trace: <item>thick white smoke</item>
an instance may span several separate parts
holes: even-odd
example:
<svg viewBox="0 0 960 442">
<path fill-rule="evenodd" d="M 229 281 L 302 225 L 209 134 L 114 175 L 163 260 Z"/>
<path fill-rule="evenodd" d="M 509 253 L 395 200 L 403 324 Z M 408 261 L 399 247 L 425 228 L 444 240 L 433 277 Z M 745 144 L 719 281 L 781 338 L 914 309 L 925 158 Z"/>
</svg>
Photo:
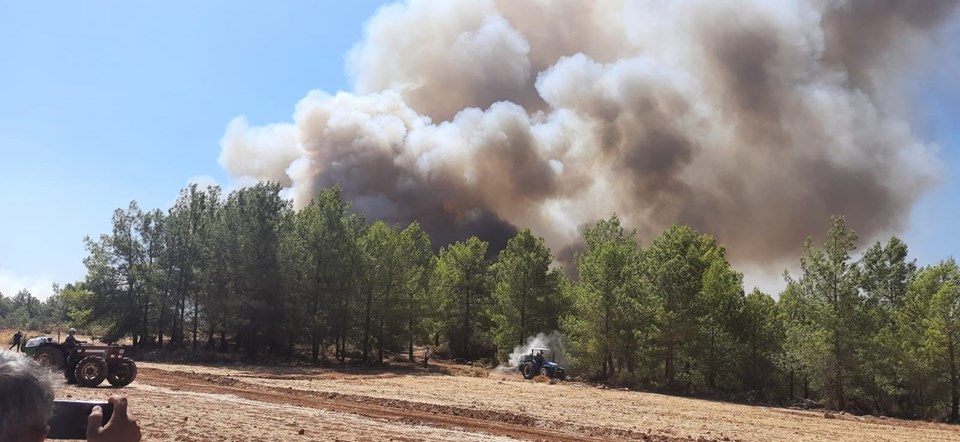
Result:
<svg viewBox="0 0 960 442">
<path fill-rule="evenodd" d="M 241 116 L 230 123 L 222 140 L 221 165 L 235 177 L 277 181 L 291 189 L 296 206 L 303 207 L 320 188 L 339 182 L 356 209 L 394 223 L 419 220 L 438 244 L 475 234 L 500 246 L 519 227 L 532 227 L 561 256 L 577 241 L 579 225 L 616 213 L 647 240 L 671 222 L 685 222 L 716 236 L 727 245 L 735 261 L 764 266 L 797 254 L 804 237 L 822 231 L 831 215 L 845 215 L 864 238 L 904 229 L 912 205 L 937 179 L 936 147 L 920 141 L 888 102 L 911 64 L 909 55 L 926 51 L 943 23 L 956 17 L 954 1 L 709 0 L 665 1 L 408 0 L 380 9 L 366 26 L 364 39 L 349 54 L 348 65 L 356 90 L 331 94 L 314 90 L 297 104 L 292 122 L 252 127 Z"/>
<path fill-rule="evenodd" d="M 570 366 L 567 362 L 566 357 L 567 347 L 562 335 L 555 331 L 548 334 L 539 333 L 535 336 L 528 337 L 525 345 L 515 347 L 508 358 L 508 365 L 511 369 L 519 367 L 522 356 L 530 354 L 532 349 L 539 348 L 546 348 L 552 350 L 554 354 L 553 357 L 556 363 L 568 370 Z M 551 355 L 545 353 L 545 357 L 550 361 Z"/>
</svg>

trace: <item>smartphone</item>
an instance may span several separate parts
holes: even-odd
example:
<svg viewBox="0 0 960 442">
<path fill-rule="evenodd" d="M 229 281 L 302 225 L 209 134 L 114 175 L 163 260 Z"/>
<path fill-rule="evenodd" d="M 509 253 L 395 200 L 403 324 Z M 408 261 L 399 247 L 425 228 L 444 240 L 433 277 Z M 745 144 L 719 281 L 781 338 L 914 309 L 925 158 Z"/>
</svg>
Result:
<svg viewBox="0 0 960 442">
<path fill-rule="evenodd" d="M 113 405 L 105 401 L 85 401 L 55 400 L 52 417 L 48 422 L 49 428 L 48 439 L 77 439 L 86 440 L 87 424 L 89 416 L 95 406 L 102 407 L 103 418 L 101 426 L 106 424 L 112 415 Z"/>
</svg>

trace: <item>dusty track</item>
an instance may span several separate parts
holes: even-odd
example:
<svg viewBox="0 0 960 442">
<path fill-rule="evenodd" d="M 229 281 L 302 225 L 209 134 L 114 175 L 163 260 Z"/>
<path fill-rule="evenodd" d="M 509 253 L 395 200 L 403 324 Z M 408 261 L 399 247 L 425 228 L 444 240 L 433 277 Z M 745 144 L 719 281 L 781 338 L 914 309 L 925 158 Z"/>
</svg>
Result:
<svg viewBox="0 0 960 442">
<path fill-rule="evenodd" d="M 816 441 L 899 441 L 910 442 L 960 441 L 960 428 L 941 424 L 841 415 L 828 419 L 818 412 L 747 406 L 635 392 L 603 389 L 579 383 L 543 384 L 525 381 L 513 373 L 494 373 L 485 378 L 444 375 L 447 370 L 398 367 L 385 371 L 354 369 L 336 370 L 292 367 L 208 366 L 141 363 L 137 382 L 119 391 L 128 396 L 144 430 L 145 440 L 197 442 L 215 440 L 246 441 L 373 441 L 388 440 L 483 441 L 540 440 L 573 441 L 629 440 L 666 441 L 760 441 L 783 440 Z M 72 386 L 61 389 L 58 396 L 88 399 L 107 396 L 117 389 L 80 389 Z"/>
<path fill-rule="evenodd" d="M 209 374 L 198 374 L 179 371 L 172 372 L 145 368 L 140 373 L 141 382 L 172 389 L 206 393 L 229 394 L 251 400 L 313 408 L 321 408 L 373 418 L 397 420 L 409 423 L 426 424 L 447 428 L 464 428 L 474 431 L 526 440 L 579 441 L 634 440 L 662 441 L 667 442 L 679 439 L 614 429 L 542 420 L 528 415 L 430 404 L 399 400 L 389 400 L 355 395 L 312 391 L 289 388 L 284 392 L 254 384 L 249 384 L 232 377 Z"/>
</svg>

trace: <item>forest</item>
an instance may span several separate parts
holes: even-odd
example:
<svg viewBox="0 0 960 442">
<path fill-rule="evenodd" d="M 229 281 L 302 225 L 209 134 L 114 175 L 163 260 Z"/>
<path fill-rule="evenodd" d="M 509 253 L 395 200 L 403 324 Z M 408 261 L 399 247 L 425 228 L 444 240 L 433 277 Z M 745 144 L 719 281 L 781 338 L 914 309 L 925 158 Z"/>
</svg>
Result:
<svg viewBox="0 0 960 442">
<path fill-rule="evenodd" d="M 414 346 L 433 345 L 439 354 L 457 360 L 499 363 L 517 346 L 536 333 L 558 331 L 564 338 L 571 372 L 588 380 L 649 390 L 741 401 L 790 404 L 807 397 L 842 411 L 960 422 L 960 269 L 952 257 L 922 268 L 908 258 L 907 244 L 895 237 L 857 251 L 858 237 L 841 216 L 823 222 L 827 232 L 823 243 L 808 239 L 799 251 L 800 272 L 784 274 L 786 285 L 781 293 L 744 292 L 743 277 L 729 264 L 724 246 L 711 236 L 676 223 L 645 245 L 615 216 L 584 226 L 574 276 L 561 271 L 544 240 L 523 229 L 498 252 L 476 237 L 437 248 L 416 222 L 404 226 L 368 221 L 353 211 L 338 187 L 325 189 L 306 207 L 295 211 L 277 184 L 263 183 L 224 194 L 219 187 L 188 186 L 169 210 L 144 211 L 135 202 L 113 213 L 111 233 L 86 238 L 86 279 L 54 288 L 54 294 L 42 302 L 25 290 L 11 296 L 0 295 L 0 327 L 38 329 L 68 325 L 95 332 L 106 342 L 127 341 L 135 347 L 232 354 L 252 360 L 299 360 L 309 363 L 381 363 L 398 358 L 414 359 Z"/>
</svg>

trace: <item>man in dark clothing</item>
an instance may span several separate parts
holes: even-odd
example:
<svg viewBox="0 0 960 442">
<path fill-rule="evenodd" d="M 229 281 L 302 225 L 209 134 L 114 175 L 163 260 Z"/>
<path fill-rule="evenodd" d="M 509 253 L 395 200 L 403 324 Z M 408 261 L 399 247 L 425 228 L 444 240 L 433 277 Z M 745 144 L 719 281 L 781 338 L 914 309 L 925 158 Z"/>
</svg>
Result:
<svg viewBox="0 0 960 442">
<path fill-rule="evenodd" d="M 71 350 L 77 346 L 77 340 L 74 335 L 77 331 L 73 328 L 68 329 L 68 335 L 65 339 L 63 343 L 64 347 Z"/>
<path fill-rule="evenodd" d="M 73 328 L 68 329 L 68 336 L 65 338 L 62 347 L 68 351 L 68 360 L 72 360 L 78 346 L 78 342 L 74 335 L 77 331 Z"/>
<path fill-rule="evenodd" d="M 16 351 L 20 351 L 21 346 L 21 342 L 23 335 L 21 331 L 17 331 L 15 335 L 13 336 L 13 340 L 12 344 L 8 349 L 8 350 L 16 348 Z"/>
</svg>

